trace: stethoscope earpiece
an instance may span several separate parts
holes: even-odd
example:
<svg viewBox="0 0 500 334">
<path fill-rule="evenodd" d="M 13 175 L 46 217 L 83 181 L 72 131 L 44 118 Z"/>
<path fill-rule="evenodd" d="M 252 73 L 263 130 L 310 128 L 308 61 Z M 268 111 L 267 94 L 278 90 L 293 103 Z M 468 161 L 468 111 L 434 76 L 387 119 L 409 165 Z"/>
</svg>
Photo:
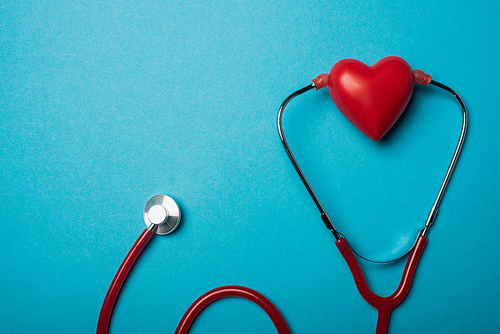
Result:
<svg viewBox="0 0 500 334">
<path fill-rule="evenodd" d="M 181 216 L 180 208 L 172 198 L 166 195 L 156 195 L 147 202 L 144 209 L 144 220 L 148 229 L 159 235 L 165 235 L 174 231 L 178 226 Z"/>
</svg>

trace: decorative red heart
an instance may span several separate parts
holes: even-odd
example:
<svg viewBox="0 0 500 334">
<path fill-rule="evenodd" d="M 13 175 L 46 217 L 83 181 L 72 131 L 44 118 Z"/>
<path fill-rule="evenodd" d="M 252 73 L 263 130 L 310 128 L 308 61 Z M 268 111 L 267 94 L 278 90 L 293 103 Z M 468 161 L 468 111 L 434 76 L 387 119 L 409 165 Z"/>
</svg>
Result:
<svg viewBox="0 0 500 334">
<path fill-rule="evenodd" d="M 411 68 L 407 62 L 399 57 L 391 56 L 382 59 L 372 66 L 368 66 L 361 62 L 353 59 L 344 59 L 336 63 L 331 70 L 328 77 L 328 86 L 331 97 L 338 108 L 350 122 L 372 140 L 377 141 L 383 137 L 395 123 L 403 112 L 411 97 L 415 80 Z"/>
</svg>

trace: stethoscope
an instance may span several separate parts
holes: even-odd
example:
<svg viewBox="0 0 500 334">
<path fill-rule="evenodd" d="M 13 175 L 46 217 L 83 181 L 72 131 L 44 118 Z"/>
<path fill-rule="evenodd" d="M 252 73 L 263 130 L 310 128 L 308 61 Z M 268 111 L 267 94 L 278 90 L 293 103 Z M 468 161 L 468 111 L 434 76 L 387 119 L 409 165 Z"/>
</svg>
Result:
<svg viewBox="0 0 500 334">
<path fill-rule="evenodd" d="M 349 267 L 359 292 L 364 299 L 379 312 L 376 329 L 377 334 L 387 333 L 391 311 L 401 303 L 408 294 L 419 260 L 427 241 L 427 235 L 436 218 L 439 206 L 452 174 L 464 143 L 468 119 L 466 108 L 461 98 L 451 88 L 433 80 L 430 76 L 419 70 L 412 70 L 405 61 L 397 57 L 386 57 L 371 67 L 354 60 L 343 60 L 334 65 L 329 74 L 322 74 L 313 80 L 311 84 L 293 93 L 284 100 L 278 112 L 278 130 L 282 144 L 294 168 L 320 213 L 320 218 L 336 239 L 335 244 Z M 348 119 L 365 134 L 374 140 L 379 140 L 392 126 L 405 108 L 411 96 L 414 82 L 425 86 L 433 85 L 451 93 L 461 106 L 463 118 L 459 140 L 436 198 L 425 223 L 410 251 L 397 258 L 408 257 L 399 286 L 394 293 L 387 297 L 381 297 L 372 292 L 368 286 L 355 255 L 367 260 L 354 251 L 343 234 L 338 232 L 307 180 L 291 151 L 284 134 L 282 120 L 284 109 L 293 98 L 315 88 L 317 90 L 328 87 L 335 104 Z M 165 235 L 172 233 L 177 227 L 181 218 L 181 211 L 174 199 L 166 195 L 156 195 L 149 200 L 145 206 L 143 215 L 146 227 L 126 256 L 113 279 L 103 303 L 97 325 L 97 334 L 108 333 L 112 313 L 120 291 L 135 261 L 154 234 Z M 233 285 L 215 288 L 200 296 L 186 311 L 175 331 L 176 334 L 187 333 L 200 312 L 213 302 L 222 298 L 231 297 L 245 298 L 257 304 L 267 313 L 280 334 L 290 334 L 287 324 L 278 310 L 266 297 L 254 290 L 245 287 Z M 401 99 L 392 104 L 384 100 L 381 105 L 395 110 L 388 112 L 384 109 L 381 118 L 365 110 L 365 106 L 373 106 L 373 110 L 377 110 L 377 89 L 370 90 L 370 85 L 374 85 L 372 78 L 386 82 L 397 81 L 396 88 Z M 397 88 L 401 85 L 407 85 L 406 90 Z M 357 100 L 363 100 L 360 105 Z"/>
</svg>

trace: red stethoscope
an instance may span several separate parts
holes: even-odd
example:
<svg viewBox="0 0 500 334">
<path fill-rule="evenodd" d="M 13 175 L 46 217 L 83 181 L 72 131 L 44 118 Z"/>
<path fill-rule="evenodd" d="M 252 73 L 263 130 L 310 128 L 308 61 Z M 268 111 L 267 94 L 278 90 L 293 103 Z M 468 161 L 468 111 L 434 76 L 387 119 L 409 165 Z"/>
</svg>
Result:
<svg viewBox="0 0 500 334">
<path fill-rule="evenodd" d="M 320 212 L 320 216 L 326 226 L 333 234 L 336 240 L 335 244 L 347 263 L 359 292 L 364 299 L 378 311 L 376 334 L 387 333 L 391 311 L 404 300 L 409 291 L 419 259 L 426 244 L 429 231 L 435 220 L 439 206 L 463 146 L 468 122 L 467 110 L 462 100 L 451 88 L 432 80 L 430 76 L 419 70 L 412 70 L 406 61 L 398 57 L 385 57 L 372 66 L 368 66 L 356 60 L 344 59 L 335 64 L 329 74 L 322 74 L 313 79 L 313 83 L 295 92 L 285 99 L 278 112 L 278 131 L 285 150 L 291 162 L 312 199 Z M 425 223 L 408 255 L 400 284 L 394 293 L 387 297 L 381 297 L 372 292 L 367 284 L 362 271 L 354 254 L 358 255 L 352 248 L 343 234 L 337 231 L 302 172 L 288 145 L 283 132 L 282 121 L 283 112 L 289 101 L 295 97 L 314 88 L 318 90 L 327 87 L 334 102 L 347 119 L 372 140 L 377 141 L 387 133 L 404 111 L 411 97 L 415 83 L 426 86 L 430 84 L 448 91 L 456 98 L 462 109 L 462 125 L 458 143 L 436 198 Z M 130 250 L 117 272 L 108 290 L 100 312 L 97 328 L 97 334 L 108 333 L 112 312 L 120 290 L 133 264 L 153 234 L 169 234 L 176 228 L 180 220 L 180 209 L 172 198 L 164 195 L 157 195 L 149 200 L 144 210 L 144 217 L 147 227 Z M 264 296 L 256 291 L 242 286 L 223 286 L 209 291 L 197 299 L 187 310 L 176 329 L 175 334 L 187 333 L 199 313 L 212 302 L 225 297 L 238 297 L 247 299 L 259 305 L 269 316 L 280 334 L 290 333 L 287 325 L 277 308 Z"/>
</svg>

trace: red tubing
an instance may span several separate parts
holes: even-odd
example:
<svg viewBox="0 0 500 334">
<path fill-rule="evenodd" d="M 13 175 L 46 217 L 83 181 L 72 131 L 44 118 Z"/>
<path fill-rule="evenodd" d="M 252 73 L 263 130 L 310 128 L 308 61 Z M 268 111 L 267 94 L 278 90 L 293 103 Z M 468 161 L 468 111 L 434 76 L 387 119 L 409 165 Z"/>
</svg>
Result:
<svg viewBox="0 0 500 334">
<path fill-rule="evenodd" d="M 245 287 L 237 286 L 224 286 L 209 291 L 197 299 L 188 309 L 182 318 L 175 332 L 176 334 L 187 333 L 193 323 L 200 312 L 211 303 L 219 299 L 227 297 L 238 297 L 247 299 L 255 303 L 259 306 L 266 312 L 273 322 L 279 334 L 290 334 L 288 327 L 280 313 L 274 305 L 264 296 L 256 291 Z M 116 274 L 108 290 L 102 306 L 97 325 L 97 334 L 108 334 L 110 321 L 114 306 L 121 289 L 134 263 L 154 233 L 147 229 L 145 229 L 134 244 L 123 261 Z"/>
<path fill-rule="evenodd" d="M 154 233 L 147 229 L 145 229 L 134 244 L 123 261 L 114 277 L 114 278 L 108 290 L 102 306 L 98 321 L 96 334 L 104 334 L 108 333 L 110 321 L 114 306 L 117 299 L 118 295 L 127 276 L 134 263 Z"/>
<path fill-rule="evenodd" d="M 240 286 L 222 286 L 209 291 L 198 298 L 188 309 L 185 313 L 176 329 L 175 334 L 187 334 L 192 324 L 201 311 L 210 304 L 215 301 L 227 297 L 240 297 L 252 301 L 262 308 L 272 320 L 279 334 L 290 334 L 288 327 L 282 316 L 275 306 L 264 296 L 255 290 Z"/>
<path fill-rule="evenodd" d="M 387 333 L 390 315 L 391 311 L 404 300 L 410 289 L 413 277 L 420 257 L 427 241 L 426 236 L 419 236 L 417 241 L 408 258 L 399 286 L 393 294 L 387 297 L 381 297 L 375 294 L 369 289 L 361 269 L 355 257 L 346 240 L 342 238 L 336 241 L 337 247 L 347 263 L 352 274 L 358 290 L 361 295 L 367 302 L 378 310 L 378 319 L 377 323 L 376 334 L 383 334 Z"/>
</svg>

